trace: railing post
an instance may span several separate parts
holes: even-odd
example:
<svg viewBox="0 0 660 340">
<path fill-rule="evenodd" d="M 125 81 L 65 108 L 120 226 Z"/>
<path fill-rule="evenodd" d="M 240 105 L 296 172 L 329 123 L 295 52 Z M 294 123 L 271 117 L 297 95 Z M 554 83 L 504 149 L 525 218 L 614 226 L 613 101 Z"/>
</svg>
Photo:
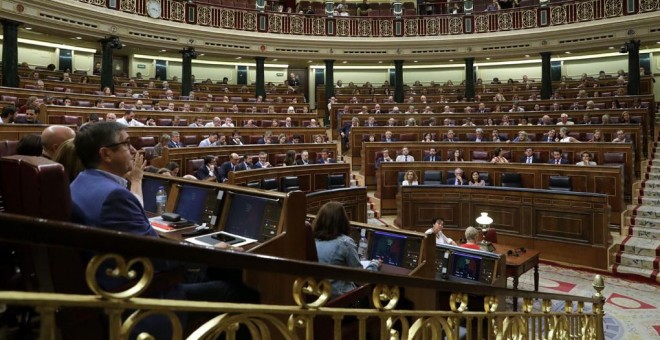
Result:
<svg viewBox="0 0 660 340">
<path fill-rule="evenodd" d="M 403 12 L 401 0 L 394 0 L 393 3 L 393 12 L 396 19 L 400 19 L 402 18 L 402 14 Z"/>
<path fill-rule="evenodd" d="M 605 297 L 601 294 L 605 287 L 604 284 L 604 278 L 600 275 L 595 275 L 592 285 L 596 292 L 593 296 L 593 300 L 592 312 L 594 315 L 594 319 L 595 321 L 593 325 L 595 328 L 596 339 L 604 339 L 604 327 L 603 322 Z"/>
<path fill-rule="evenodd" d="M 334 4 L 333 0 L 326 0 L 325 3 L 325 11 L 326 15 L 330 18 L 333 18 L 334 16 Z"/>
<path fill-rule="evenodd" d="M 263 13 L 265 10 L 265 0 L 256 0 L 256 9 L 259 13 Z"/>
</svg>

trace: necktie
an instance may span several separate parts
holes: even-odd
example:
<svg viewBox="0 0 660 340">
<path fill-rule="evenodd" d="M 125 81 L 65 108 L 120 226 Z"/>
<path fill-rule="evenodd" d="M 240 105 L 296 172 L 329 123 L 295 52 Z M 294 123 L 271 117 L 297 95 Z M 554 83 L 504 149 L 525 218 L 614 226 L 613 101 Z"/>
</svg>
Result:
<svg viewBox="0 0 660 340">
<path fill-rule="evenodd" d="M 558 165 L 559 164 L 559 160 L 556 160 L 555 163 L 556 164 Z"/>
<path fill-rule="evenodd" d="M 530 157 L 527 158 L 527 163 L 530 164 L 532 163 L 532 158 Z"/>
<path fill-rule="evenodd" d="M 406 154 L 405 159 L 406 163 L 408 161 L 408 157 Z"/>
</svg>

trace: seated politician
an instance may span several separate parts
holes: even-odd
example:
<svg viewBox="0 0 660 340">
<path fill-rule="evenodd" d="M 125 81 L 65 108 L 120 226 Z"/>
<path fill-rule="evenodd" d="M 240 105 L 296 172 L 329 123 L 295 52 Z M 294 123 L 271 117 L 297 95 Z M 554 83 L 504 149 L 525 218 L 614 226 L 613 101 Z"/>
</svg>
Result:
<svg viewBox="0 0 660 340">
<path fill-rule="evenodd" d="M 126 177 L 142 178 L 142 164 L 138 164 L 141 158 L 135 158 L 136 151 L 131 145 L 127 127 L 117 122 L 103 122 L 86 127 L 78 133 L 74 140 L 76 152 L 85 168 L 71 184 L 72 214 L 72 221 L 91 227 L 127 233 L 144 237 L 158 237 L 156 231 L 152 228 L 140 202 L 128 189 Z M 212 275 L 212 271 L 203 271 L 194 278 L 194 283 L 179 283 L 170 288 L 147 294 L 155 298 L 224 302 L 241 302 L 243 293 L 241 284 L 217 280 L 206 280 Z M 136 334 L 146 331 L 156 338 L 164 338 L 172 335 L 169 324 L 162 315 L 145 318 L 134 330 Z M 101 274 L 107 272 L 102 269 L 97 272 L 99 283 L 106 289 L 120 287 L 127 283 L 123 280 L 112 278 Z M 162 261 L 153 259 L 154 268 L 157 273 L 184 266 L 173 261 Z M 224 243 L 220 247 L 229 248 L 228 244 Z M 181 315 L 181 320 L 185 322 L 185 315 Z M 112 269 L 109 263 L 105 269 Z M 217 275 L 227 275 L 227 271 L 222 273 Z"/>
</svg>

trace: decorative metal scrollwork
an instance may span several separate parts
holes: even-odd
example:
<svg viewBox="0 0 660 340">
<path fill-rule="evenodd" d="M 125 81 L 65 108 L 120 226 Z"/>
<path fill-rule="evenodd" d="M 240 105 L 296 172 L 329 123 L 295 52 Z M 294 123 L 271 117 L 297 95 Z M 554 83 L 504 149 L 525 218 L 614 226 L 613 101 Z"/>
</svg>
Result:
<svg viewBox="0 0 660 340">
<path fill-rule="evenodd" d="M 257 28 L 257 17 L 256 13 L 250 12 L 245 12 L 243 16 L 243 26 L 246 31 L 255 31 Z"/>
<path fill-rule="evenodd" d="M 350 32 L 350 20 L 344 19 L 339 19 L 337 20 L 336 21 L 336 30 L 338 35 L 341 36 L 348 36 Z"/>
<path fill-rule="evenodd" d="M 222 9 L 220 14 L 220 18 L 221 22 L 220 23 L 222 28 L 231 28 L 231 29 L 235 28 L 235 14 L 233 10 Z"/>
<path fill-rule="evenodd" d="M 417 20 L 415 19 L 413 20 L 405 20 L 405 35 L 408 36 L 416 36 L 418 32 L 418 27 Z"/>
<path fill-rule="evenodd" d="M 459 34 L 463 33 L 463 23 L 462 18 L 456 17 L 451 17 L 449 21 L 449 30 L 450 34 Z"/>
<path fill-rule="evenodd" d="M 425 17 L 424 22 L 426 26 L 426 34 L 429 36 L 435 36 L 440 34 L 440 27 L 438 19 L 434 17 L 435 18 L 426 18 Z"/>
<path fill-rule="evenodd" d="M 442 334 L 446 335 L 448 339 L 452 339 L 452 327 L 446 318 L 438 317 L 431 317 L 425 318 L 419 317 L 411 326 L 409 331 L 408 338 L 411 339 L 422 338 L 420 335 L 427 331 L 428 331 L 436 337 L 434 338 L 441 338 L 440 335 Z"/>
<path fill-rule="evenodd" d="M 127 340 L 130 336 L 133 330 L 141 321 L 150 316 L 159 315 L 165 316 L 170 322 L 172 329 L 171 339 L 175 340 L 179 340 L 183 338 L 183 328 L 178 317 L 174 312 L 168 311 L 142 311 L 138 310 L 131 314 L 122 324 L 120 331 L 120 337 Z M 151 335 L 143 333 L 138 336 L 138 339 L 148 339 Z"/>
<path fill-rule="evenodd" d="M 273 33 L 280 33 L 282 30 L 282 22 L 283 16 L 279 15 L 270 15 L 269 18 L 269 31 Z"/>
<path fill-rule="evenodd" d="M 532 28 L 537 26 L 537 12 L 533 10 L 527 10 L 523 12 L 522 17 L 522 24 L 524 28 Z"/>
<path fill-rule="evenodd" d="M 188 339 L 215 339 L 222 334 L 227 334 L 227 339 L 234 339 L 237 331 L 240 325 L 243 325 L 249 330 L 251 339 L 259 339 L 282 338 L 288 339 L 295 338 L 295 333 L 289 330 L 286 324 L 274 315 L 270 315 L 258 313 L 240 314 L 233 314 L 227 313 L 218 316 L 210 320 L 193 332 Z"/>
<path fill-rule="evenodd" d="M 170 19 L 176 21 L 184 21 L 185 12 L 184 5 L 183 3 L 174 1 L 170 1 Z"/>
<path fill-rule="evenodd" d="M 556 6 L 558 7 L 553 7 L 551 11 L 551 21 L 552 25 L 558 25 L 565 24 L 566 22 L 566 12 L 565 8 L 561 6 Z"/>
<path fill-rule="evenodd" d="M 383 36 L 392 36 L 393 34 L 393 26 L 392 21 L 388 20 L 380 20 L 379 24 L 380 26 L 380 35 Z"/>
<path fill-rule="evenodd" d="M 450 296 L 450 308 L 452 312 L 462 313 L 463 312 L 467 310 L 468 299 L 468 295 L 463 293 L 452 293 Z"/>
<path fill-rule="evenodd" d="M 375 286 L 372 292 L 372 302 L 376 309 L 381 310 L 390 310 L 394 309 L 397 303 L 400 296 L 400 292 L 397 286 L 390 287 L 384 284 L 380 284 Z M 383 305 L 386 300 L 388 304 Z"/>
<path fill-rule="evenodd" d="M 120 10 L 127 12 L 134 13 L 136 13 L 136 0 L 122 0 L 124 1 L 120 1 Z"/>
<path fill-rule="evenodd" d="M 498 26 L 500 31 L 505 30 L 511 30 L 513 27 L 513 21 L 512 14 L 509 12 L 499 12 L 497 16 L 498 20 Z"/>
<path fill-rule="evenodd" d="M 372 30 L 371 20 L 358 20 L 358 35 L 361 36 L 368 37 L 366 36 L 371 36 L 371 28 Z"/>
<path fill-rule="evenodd" d="M 325 23 L 323 18 L 314 18 L 312 24 L 312 28 L 314 36 L 315 35 L 325 35 Z"/>
<path fill-rule="evenodd" d="M 521 340 L 526 339 L 528 330 L 527 325 L 527 320 L 521 316 L 511 316 L 505 318 L 503 322 L 502 333 L 504 336 L 502 337 L 506 339 Z"/>
<path fill-rule="evenodd" d="M 315 309 L 324 305 L 329 299 L 331 295 L 331 283 L 327 280 L 323 280 L 319 282 L 312 278 L 299 279 L 299 278 L 295 280 L 293 288 L 293 298 L 297 305 L 303 308 L 308 308 Z M 316 300 L 310 303 L 306 301 L 309 296 L 314 296 L 318 297 Z"/>
<path fill-rule="evenodd" d="M 486 296 L 484 299 L 484 311 L 487 313 L 493 313 L 497 311 L 498 305 L 498 297 L 496 296 Z"/>
<path fill-rule="evenodd" d="M 583 21 L 590 21 L 594 19 L 594 10 L 593 3 L 591 2 L 582 2 L 577 4 L 577 14 L 578 20 Z"/>
<path fill-rule="evenodd" d="M 90 289 L 96 294 L 106 299 L 112 299 L 127 300 L 140 294 L 147 289 L 154 275 L 154 270 L 151 261 L 147 258 L 134 258 L 127 263 L 122 256 L 115 254 L 107 254 L 103 255 L 95 255 L 86 266 L 86 281 Z M 97 281 L 97 273 L 100 269 L 105 269 L 105 273 L 100 273 L 107 278 L 115 279 L 122 278 L 132 281 L 133 286 L 129 287 L 122 291 L 106 291 Z M 137 278 L 138 272 L 135 270 L 138 265 L 142 267 L 142 275 L 138 281 L 133 283 Z M 114 262 L 114 268 L 109 267 L 112 262 Z"/>
<path fill-rule="evenodd" d="M 292 16 L 290 22 L 290 30 L 292 34 L 303 34 L 304 32 L 304 20 L 302 17 L 298 16 Z"/>
<path fill-rule="evenodd" d="M 488 32 L 489 28 L 489 24 L 488 15 L 476 15 L 475 18 L 475 31 L 479 33 Z"/>
<path fill-rule="evenodd" d="M 604 7 L 605 15 L 608 17 L 613 17 L 620 16 L 622 13 L 622 2 L 618 0 L 605 0 Z"/>
<path fill-rule="evenodd" d="M 640 3 L 640 10 L 644 12 L 648 11 L 652 11 L 657 9 L 660 8 L 660 0 L 641 0 Z"/>
<path fill-rule="evenodd" d="M 197 20 L 200 25 L 206 26 L 211 25 L 211 10 L 209 7 L 203 6 L 199 6 L 198 9 L 197 13 L 198 15 Z"/>
</svg>

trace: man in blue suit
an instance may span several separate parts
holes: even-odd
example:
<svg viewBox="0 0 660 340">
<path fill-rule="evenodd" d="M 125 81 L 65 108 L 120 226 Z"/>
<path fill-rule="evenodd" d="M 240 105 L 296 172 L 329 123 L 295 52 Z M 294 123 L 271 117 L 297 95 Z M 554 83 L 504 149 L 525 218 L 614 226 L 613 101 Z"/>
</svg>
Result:
<svg viewBox="0 0 660 340">
<path fill-rule="evenodd" d="M 147 237 L 159 237 L 152 227 L 138 198 L 126 188 L 128 183 L 124 176 L 142 177 L 142 165 L 134 160 L 135 150 L 131 145 L 126 126 L 115 122 L 100 122 L 78 132 L 74 142 L 77 154 L 85 168 L 71 184 L 72 208 L 72 221 L 89 226 L 114 231 L 119 231 Z M 153 297 L 210 301 L 237 301 L 241 300 L 238 286 L 221 281 L 199 282 L 180 284 L 171 289 L 155 292 Z M 172 332 L 162 318 L 149 317 L 136 328 L 136 332 L 147 331 L 154 335 L 162 336 Z M 155 271 L 162 271 L 181 266 L 179 264 L 163 261 L 154 261 Z M 121 286 L 121 282 L 102 275 L 98 281 L 108 285 Z"/>
<path fill-rule="evenodd" d="M 216 175 L 218 182 L 222 183 L 228 180 L 229 171 L 230 172 L 242 170 L 240 166 L 241 157 L 235 153 L 231 153 L 228 161 L 224 162 L 221 166 L 216 168 Z"/>
<path fill-rule="evenodd" d="M 180 148 L 184 147 L 183 143 L 180 142 L 180 135 L 177 131 L 173 131 L 171 134 L 171 139 L 169 143 L 168 144 L 168 148 Z"/>
<path fill-rule="evenodd" d="M 552 152 L 551 158 L 548 162 L 548 164 L 558 164 L 556 165 L 564 164 L 568 164 L 568 160 L 563 158 L 562 155 L 562 150 L 560 149 L 554 149 Z"/>
<path fill-rule="evenodd" d="M 437 155 L 437 151 L 436 148 L 432 148 L 434 147 L 430 148 L 429 153 L 428 155 L 424 157 L 423 161 L 428 161 L 432 162 L 437 161 L 441 161 L 440 157 Z"/>
</svg>

